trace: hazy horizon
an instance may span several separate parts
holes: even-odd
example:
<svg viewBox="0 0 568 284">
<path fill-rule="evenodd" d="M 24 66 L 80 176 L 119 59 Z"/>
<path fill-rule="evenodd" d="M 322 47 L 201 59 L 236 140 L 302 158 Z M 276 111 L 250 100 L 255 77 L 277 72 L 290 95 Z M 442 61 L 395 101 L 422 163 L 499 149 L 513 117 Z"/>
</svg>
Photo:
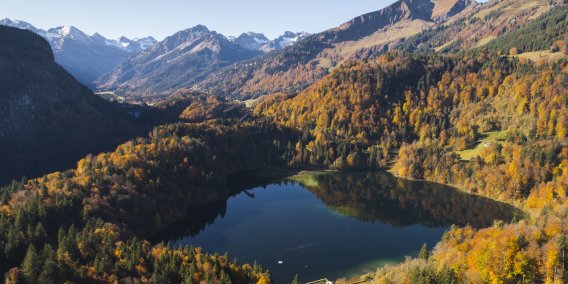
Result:
<svg viewBox="0 0 568 284">
<path fill-rule="evenodd" d="M 166 4 L 147 0 L 137 1 L 118 1 L 104 0 L 87 3 L 67 0 L 55 1 L 20 0 L 4 3 L 0 14 L 0 18 L 24 21 L 42 29 L 71 25 L 91 35 L 96 32 L 108 38 L 118 38 L 122 36 L 133 38 L 152 36 L 159 41 L 174 33 L 200 24 L 227 36 L 237 36 L 243 33 L 252 31 L 264 34 L 272 39 L 282 34 L 286 31 L 316 33 L 339 25 L 357 16 L 378 10 L 394 2 L 394 0 L 359 0 L 355 2 L 349 2 L 337 0 L 317 0 L 306 2 L 298 0 L 279 2 L 256 0 L 237 1 L 219 0 L 203 2 L 174 0 Z M 62 8 L 52 9 L 58 5 Z M 94 18 L 93 15 L 102 15 Z"/>
</svg>

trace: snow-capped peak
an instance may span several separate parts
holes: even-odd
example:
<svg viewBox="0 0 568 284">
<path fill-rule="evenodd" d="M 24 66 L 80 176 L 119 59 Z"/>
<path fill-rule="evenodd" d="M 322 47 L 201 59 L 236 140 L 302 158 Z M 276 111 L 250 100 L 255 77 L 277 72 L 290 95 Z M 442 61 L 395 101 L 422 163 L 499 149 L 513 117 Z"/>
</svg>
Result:
<svg viewBox="0 0 568 284">
<path fill-rule="evenodd" d="M 62 37 L 69 36 L 71 33 L 71 31 L 73 27 L 71 26 L 63 26 L 59 28 L 59 33 Z"/>
<path fill-rule="evenodd" d="M 3 18 L 5 19 L 0 20 L 0 25 L 3 25 L 32 31 L 44 37 L 46 36 L 46 32 L 43 30 L 39 29 L 28 23 L 24 21 L 15 20 L 13 21 L 8 18 Z"/>
<path fill-rule="evenodd" d="M 108 39 L 98 33 L 96 33 L 90 36 L 73 26 L 69 25 L 61 26 L 47 30 L 39 29 L 26 22 L 17 20 L 12 20 L 8 18 L 0 19 L 0 25 L 4 25 L 32 31 L 45 38 L 50 44 L 54 50 L 61 50 L 65 42 L 72 42 L 79 43 L 85 46 L 96 47 L 110 47 L 119 49 L 131 53 L 147 49 L 158 42 L 152 37 L 147 37 L 131 40 L 125 37 L 122 37 L 117 40 Z"/>
<path fill-rule="evenodd" d="M 28 23 L 23 21 L 15 20 L 13 21 L 8 18 L 3 18 L 5 19 L 0 20 L 0 25 L 4 25 L 8 26 L 15 27 L 22 29 L 36 29 L 32 25 Z"/>
<path fill-rule="evenodd" d="M 60 49 L 64 43 L 69 41 L 76 42 L 86 45 L 93 45 L 100 44 L 105 41 L 103 36 L 97 34 L 93 37 L 86 34 L 80 30 L 72 26 L 58 26 L 60 27 L 49 29 L 43 36 L 50 41 L 51 45 L 56 49 Z"/>
<path fill-rule="evenodd" d="M 144 50 L 145 50 L 151 47 L 157 43 L 158 41 L 154 38 L 151 36 L 147 36 L 149 37 L 139 38 L 134 38 L 133 41 L 138 43 L 139 44 L 141 49 Z"/>
<path fill-rule="evenodd" d="M 233 42 L 239 45 L 243 48 L 249 50 L 254 50 L 261 51 L 266 53 L 275 50 L 281 49 L 293 44 L 298 41 L 302 39 L 309 34 L 305 32 L 300 32 L 296 33 L 288 31 L 274 40 L 269 40 L 264 34 L 252 32 L 243 33 L 238 37 L 229 37 L 228 39 Z"/>
</svg>

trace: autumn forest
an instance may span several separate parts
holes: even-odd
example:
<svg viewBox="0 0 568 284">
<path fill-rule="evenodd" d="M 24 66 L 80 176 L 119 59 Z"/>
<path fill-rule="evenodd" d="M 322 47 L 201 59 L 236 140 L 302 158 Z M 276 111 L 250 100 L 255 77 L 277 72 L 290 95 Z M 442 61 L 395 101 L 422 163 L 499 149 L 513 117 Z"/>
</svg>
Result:
<svg viewBox="0 0 568 284">
<path fill-rule="evenodd" d="M 33 41 L 41 50 L 0 47 L 0 61 L 29 75 L 30 83 L 0 79 L 0 113 L 0 124 L 0 141 L 3 156 L 0 195 L 0 273 L 6 283 L 280 283 L 263 264 L 242 262 L 225 251 L 211 251 L 194 245 L 174 246 L 167 241 L 154 242 L 157 233 L 187 219 L 193 208 L 226 201 L 238 193 L 230 183 L 245 172 L 269 171 L 271 180 L 316 170 L 335 173 L 319 177 L 318 185 L 304 185 L 329 208 L 350 209 L 346 215 L 362 222 L 378 220 L 394 226 L 423 225 L 448 228 L 436 244 L 401 260 L 358 275 L 346 275 L 334 282 L 346 283 L 568 283 L 568 10 L 564 2 L 528 0 L 503 0 L 468 6 L 459 15 L 447 14 L 410 35 L 364 47 L 395 27 L 404 34 L 403 23 L 426 20 L 408 3 L 410 18 L 399 18 L 361 37 L 373 22 L 357 21 L 320 35 L 312 35 L 290 47 L 220 68 L 199 84 L 168 90 L 168 97 L 133 96 L 125 101 L 105 101 L 82 87 L 48 55 L 38 60 L 50 47 L 38 36 L 26 31 L 21 37 L 13 28 L 1 27 L 0 45 Z M 46 109 L 28 108 L 37 120 L 11 120 L 25 103 L 1 99 L 4 92 L 47 104 Z M 48 87 L 55 84 L 53 104 L 23 92 L 35 92 L 34 86 Z M 90 134 L 69 122 L 56 126 L 56 110 L 91 128 Z M 421 192 L 410 190 L 415 182 L 448 185 L 452 190 L 429 186 Z M 94 96 L 83 100 L 61 97 L 70 88 L 74 94 Z M 36 146 L 51 132 L 70 139 L 46 138 L 47 145 Z M 502 205 L 490 207 L 474 197 L 496 201 Z M 508 220 L 493 220 L 487 211 L 506 216 Z M 342 177 L 345 172 L 361 173 L 361 179 Z M 53 158 L 64 153 L 69 143 L 69 158 Z M 313 281 L 296 276 L 292 283 Z M 10 60 L 17 55 L 23 64 Z M 44 59 L 50 70 L 41 69 Z M 387 183 L 378 190 L 372 186 Z M 446 204 L 462 205 L 448 209 Z M 1 75 L 9 72 L 0 66 Z M 31 155 L 34 151 L 51 153 Z"/>
</svg>

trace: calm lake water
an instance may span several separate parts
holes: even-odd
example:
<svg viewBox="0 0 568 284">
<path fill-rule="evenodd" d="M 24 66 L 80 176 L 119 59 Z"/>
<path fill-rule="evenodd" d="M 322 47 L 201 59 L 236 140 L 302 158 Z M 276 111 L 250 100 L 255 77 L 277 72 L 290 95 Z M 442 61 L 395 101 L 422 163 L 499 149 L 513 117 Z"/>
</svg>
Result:
<svg viewBox="0 0 568 284">
<path fill-rule="evenodd" d="M 446 186 L 425 182 L 417 182 L 398 179 L 385 172 L 367 172 L 327 173 L 303 173 L 293 181 L 289 179 L 242 191 L 224 202 L 192 210 L 187 220 L 179 223 L 161 234 L 161 240 L 169 241 L 174 245 L 190 245 L 203 247 L 205 251 L 227 252 L 241 262 L 257 262 L 271 271 L 277 283 L 289 283 L 296 273 L 302 281 L 311 281 L 326 277 L 330 279 L 352 276 L 374 271 L 381 265 L 401 261 L 407 256 L 415 256 L 425 242 L 431 249 L 452 224 L 463 226 L 469 224 L 478 228 L 491 226 L 495 220 L 510 221 L 516 213 L 512 207 L 489 199 L 462 193 Z"/>
</svg>

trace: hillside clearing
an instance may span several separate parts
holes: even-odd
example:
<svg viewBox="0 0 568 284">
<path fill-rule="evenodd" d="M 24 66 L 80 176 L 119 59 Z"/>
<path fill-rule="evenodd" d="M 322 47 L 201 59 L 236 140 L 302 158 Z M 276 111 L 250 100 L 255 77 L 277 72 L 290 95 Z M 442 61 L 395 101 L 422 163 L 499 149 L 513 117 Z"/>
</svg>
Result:
<svg viewBox="0 0 568 284">
<path fill-rule="evenodd" d="M 494 131 L 490 132 L 482 133 L 482 138 L 480 138 L 478 143 L 474 148 L 455 152 L 464 160 L 469 160 L 474 157 L 478 156 L 483 148 L 487 147 L 488 144 L 493 143 L 499 143 L 504 140 L 505 131 Z"/>
</svg>

